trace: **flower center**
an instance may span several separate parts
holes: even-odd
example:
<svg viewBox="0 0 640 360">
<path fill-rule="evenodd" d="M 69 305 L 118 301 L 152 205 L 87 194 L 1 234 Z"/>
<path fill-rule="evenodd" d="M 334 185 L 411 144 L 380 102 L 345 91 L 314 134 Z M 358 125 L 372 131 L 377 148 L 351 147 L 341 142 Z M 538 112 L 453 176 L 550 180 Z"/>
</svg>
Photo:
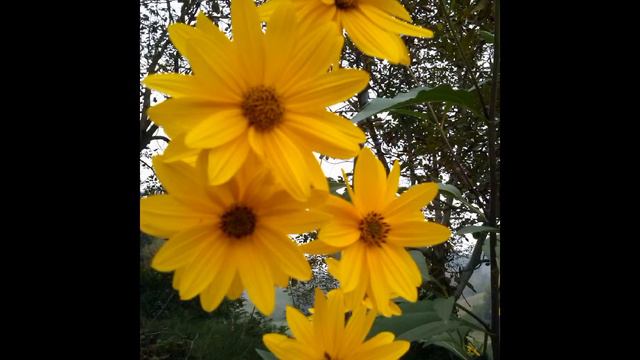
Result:
<svg viewBox="0 0 640 360">
<path fill-rule="evenodd" d="M 282 119 L 284 109 L 279 100 L 273 88 L 260 85 L 253 88 L 245 93 L 241 106 L 244 116 L 248 119 L 250 126 L 252 126 L 257 130 L 262 132 L 270 130 L 276 126 Z"/>
<path fill-rule="evenodd" d="M 335 0 L 335 3 L 336 7 L 343 10 L 351 8 L 355 6 L 356 0 Z"/>
<path fill-rule="evenodd" d="M 239 239 L 240 238 L 250 235 L 254 232 L 256 223 L 256 217 L 253 211 L 248 207 L 241 205 L 234 205 L 221 216 L 221 221 L 220 225 L 221 229 L 227 236 Z"/>
<path fill-rule="evenodd" d="M 374 245 L 379 246 L 386 242 L 387 235 L 390 230 L 390 225 L 384 221 L 384 218 L 379 214 L 374 212 L 370 212 L 359 222 L 360 237 L 359 239 L 369 245 Z"/>
</svg>

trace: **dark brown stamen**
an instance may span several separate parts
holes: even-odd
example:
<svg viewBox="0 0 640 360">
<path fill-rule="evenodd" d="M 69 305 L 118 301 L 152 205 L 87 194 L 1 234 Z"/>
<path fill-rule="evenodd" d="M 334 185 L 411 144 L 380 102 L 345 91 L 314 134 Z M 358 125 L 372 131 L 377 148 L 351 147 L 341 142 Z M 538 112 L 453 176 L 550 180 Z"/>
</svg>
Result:
<svg viewBox="0 0 640 360">
<path fill-rule="evenodd" d="M 351 8 L 355 6 L 356 0 L 335 0 L 335 4 L 338 9 L 342 9 L 343 10 Z"/>
<path fill-rule="evenodd" d="M 242 205 L 234 205 L 225 212 L 221 217 L 220 228 L 228 236 L 238 239 L 250 235 L 254 232 L 256 224 L 256 216 L 250 208 Z"/>
<path fill-rule="evenodd" d="M 264 86 L 258 86 L 251 89 L 244 94 L 244 99 L 241 105 L 244 116 L 255 129 L 262 132 L 270 130 L 280 123 L 284 113 L 284 109 L 277 96 L 273 88 Z"/>
<path fill-rule="evenodd" d="M 359 239 L 369 245 L 374 245 L 379 246 L 386 242 L 387 235 L 390 230 L 390 225 L 384 221 L 384 218 L 379 214 L 374 212 L 370 212 L 359 222 L 360 237 Z"/>
</svg>

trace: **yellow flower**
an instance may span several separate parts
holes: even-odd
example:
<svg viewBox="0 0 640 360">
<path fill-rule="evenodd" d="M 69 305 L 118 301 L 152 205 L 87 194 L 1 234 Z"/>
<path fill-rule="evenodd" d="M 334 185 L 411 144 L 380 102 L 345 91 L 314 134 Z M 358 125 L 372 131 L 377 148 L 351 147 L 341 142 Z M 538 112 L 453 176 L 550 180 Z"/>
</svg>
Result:
<svg viewBox="0 0 640 360">
<path fill-rule="evenodd" d="M 154 160 L 154 168 L 168 194 L 148 197 L 141 200 L 141 229 L 148 234 L 168 239 L 153 258 L 152 267 L 159 271 L 175 271 L 173 285 L 180 293 L 180 299 L 188 300 L 199 294 L 202 307 L 208 311 L 213 311 L 220 303 L 225 295 L 231 299 L 238 298 L 246 287 L 250 299 L 263 314 L 272 314 L 275 302 L 274 284 L 283 287 L 287 285 L 289 276 L 302 280 L 308 280 L 312 277 L 310 267 L 299 247 L 286 234 L 311 231 L 328 219 L 327 215 L 308 208 L 310 204 L 296 201 L 270 179 L 268 171 L 254 158 L 250 158 L 247 163 L 230 182 L 220 186 L 211 186 L 206 183 L 202 157 L 197 161 L 198 167 L 193 167 L 184 162 L 165 163 L 156 156 Z M 310 200 L 312 204 L 321 203 L 326 196 L 324 192 L 314 191 Z"/>
<path fill-rule="evenodd" d="M 418 37 L 433 38 L 433 31 L 410 24 L 412 20 L 410 15 L 397 0 L 269 0 L 259 9 L 263 19 L 268 19 L 278 4 L 289 2 L 293 3 L 299 16 L 307 22 L 307 26 L 311 27 L 330 22 L 337 23 L 340 29 L 345 29 L 354 44 L 363 52 L 369 55 L 385 59 L 392 63 L 410 65 L 409 51 L 401 38 L 400 34 Z"/>
<path fill-rule="evenodd" d="M 345 305 L 348 310 L 351 310 L 362 304 L 368 308 L 375 310 L 376 307 L 371 298 L 367 296 L 365 291 L 363 300 L 363 294 L 355 291 L 345 293 Z M 337 279 L 341 279 L 340 262 L 333 258 L 327 258 L 326 261 L 329 273 Z M 388 304 L 389 308 L 389 315 L 402 315 L 402 310 L 393 300 L 389 300 Z M 367 292 L 371 293 L 371 289 Z M 391 297 L 396 297 L 392 295 Z"/>
<path fill-rule="evenodd" d="M 408 351 L 410 345 L 408 341 L 400 340 L 394 341 L 395 337 L 392 332 L 381 332 L 368 340 L 364 341 L 372 326 L 377 313 L 360 306 L 355 308 L 345 325 L 345 316 L 344 297 L 342 291 L 338 289 L 329 292 L 326 299 L 319 289 L 315 289 L 314 318 L 308 318 L 293 307 L 287 306 L 286 313 L 287 323 L 295 339 L 279 334 L 267 334 L 263 336 L 263 340 L 268 349 L 280 359 L 305 360 L 393 360 L 398 359 Z"/>
<path fill-rule="evenodd" d="M 434 199 L 438 192 L 438 186 L 434 183 L 424 183 L 412 187 L 399 196 L 396 195 L 400 173 L 399 163 L 395 162 L 387 179 L 381 164 L 368 148 L 363 148 L 357 159 L 354 177 L 354 189 L 347 183 L 347 190 L 352 200 L 350 203 L 336 196 L 331 196 L 324 205 L 326 211 L 335 217 L 320 229 L 317 240 L 302 247 L 306 253 L 326 254 L 341 251 L 341 258 L 338 269 L 332 270 L 339 280 L 341 287 L 345 293 L 355 292 L 355 299 L 367 299 L 377 311 L 387 317 L 397 313 L 398 309 L 390 304 L 390 299 L 400 296 L 414 303 L 417 299 L 417 288 L 422 281 L 420 272 L 414 260 L 404 248 L 432 246 L 446 241 L 452 235 L 448 228 L 439 224 L 425 221 L 421 208 Z"/>
<path fill-rule="evenodd" d="M 287 3 L 275 10 L 266 35 L 262 30 L 256 7 L 251 0 L 234 0 L 231 5 L 233 36 L 232 42 L 205 15 L 199 14 L 196 27 L 179 24 L 169 26 L 169 35 L 174 45 L 190 62 L 194 75 L 158 74 L 148 76 L 143 82 L 146 86 L 168 94 L 171 98 L 149 109 L 149 116 L 177 141 L 169 145 L 170 161 L 196 157 L 199 151 L 205 151 L 208 164 L 208 175 L 211 185 L 219 185 L 232 178 L 250 153 L 256 154 L 272 172 L 277 181 L 296 199 L 303 201 L 309 197 L 311 187 L 327 190 L 327 182 L 313 151 L 337 158 L 351 158 L 359 152 L 359 144 L 365 141 L 365 134 L 350 121 L 325 109 L 329 106 L 347 99 L 368 85 L 369 76 L 365 71 L 354 69 L 328 69 L 340 57 L 343 39 L 334 35 L 336 24 L 326 24 L 302 33 L 295 19 L 293 8 Z"/>
</svg>

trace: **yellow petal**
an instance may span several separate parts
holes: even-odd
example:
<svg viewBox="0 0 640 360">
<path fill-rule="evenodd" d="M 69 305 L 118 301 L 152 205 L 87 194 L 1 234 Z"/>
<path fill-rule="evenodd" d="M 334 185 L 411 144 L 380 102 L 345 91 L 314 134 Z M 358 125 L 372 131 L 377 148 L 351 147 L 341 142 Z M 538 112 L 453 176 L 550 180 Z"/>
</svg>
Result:
<svg viewBox="0 0 640 360">
<path fill-rule="evenodd" d="M 259 248 L 248 242 L 236 245 L 235 252 L 235 260 L 237 264 L 241 280 L 247 290 L 250 299 L 263 314 L 268 316 L 274 311 L 275 301 L 274 281 L 268 264 L 259 251 Z"/>
<path fill-rule="evenodd" d="M 181 97 L 201 97 L 205 99 L 209 97 L 207 91 L 207 87 L 202 84 L 195 76 L 171 73 L 167 73 L 165 74 L 153 74 L 148 76 L 143 80 L 143 84 L 148 87 L 171 96 L 174 98 Z"/>
<path fill-rule="evenodd" d="M 236 272 L 233 279 L 228 291 L 227 296 L 230 300 L 235 300 L 239 298 L 242 294 L 244 290 L 241 280 L 239 276 L 238 272 Z"/>
<path fill-rule="evenodd" d="M 451 234 L 450 229 L 440 224 L 423 221 L 407 221 L 405 222 L 394 222 L 391 227 L 390 231 L 388 235 L 389 242 L 402 247 L 420 247 L 433 246 L 444 242 L 450 238 Z"/>
<path fill-rule="evenodd" d="M 178 232 L 206 222 L 211 221 L 209 214 L 194 209 L 178 201 L 174 198 L 168 195 L 154 195 L 140 200 L 140 228 L 146 233 L 155 236 L 168 238 Z"/>
<path fill-rule="evenodd" d="M 384 11 L 397 17 L 410 22 L 412 21 L 411 16 L 404 7 L 398 0 L 359 0 L 359 4 L 365 4 L 369 5 L 374 6 Z"/>
<path fill-rule="evenodd" d="M 228 248 L 229 242 L 222 234 L 220 230 L 216 229 L 217 230 L 212 237 L 212 241 L 208 241 L 205 246 L 200 255 L 193 260 L 185 269 L 180 282 L 180 299 L 187 300 L 192 298 L 204 290 L 213 280 L 217 276 L 219 271 L 234 271 L 231 269 L 222 267 L 224 260 L 228 255 Z"/>
<path fill-rule="evenodd" d="M 293 111 L 304 111 L 308 108 L 321 108 L 329 106 L 348 99 L 355 95 L 367 86 L 369 79 L 369 75 L 364 71 L 356 69 L 338 69 L 318 77 L 306 83 L 304 87 L 301 85 L 291 89 L 296 92 L 286 96 L 286 102 L 288 107 Z"/>
<path fill-rule="evenodd" d="M 433 31 L 414 25 L 398 19 L 373 6 L 366 4 L 361 4 L 359 6 L 364 14 L 374 23 L 383 28 L 395 33 L 417 37 L 433 38 Z"/>
<path fill-rule="evenodd" d="M 333 215 L 333 220 L 321 227 L 318 238 L 328 245 L 336 248 L 349 246 L 359 239 L 360 233 L 358 229 L 360 218 L 354 207 L 350 203 L 339 197 L 330 195 L 321 210 L 327 213 Z"/>
<path fill-rule="evenodd" d="M 363 352 L 367 352 L 378 347 L 392 343 L 396 337 L 393 333 L 385 331 L 386 332 L 381 332 L 377 334 L 365 342 L 356 352 L 359 356 Z M 378 359 L 374 355 L 373 358 Z"/>
<path fill-rule="evenodd" d="M 261 5 L 257 7 L 258 14 L 261 20 L 263 21 L 267 21 L 272 15 L 277 7 L 281 5 L 284 1 L 276 0 L 268 0 Z"/>
<path fill-rule="evenodd" d="M 187 46 L 190 54 L 189 61 L 195 75 L 205 80 L 211 92 L 211 96 L 224 103 L 237 104 L 241 101 L 243 93 L 249 85 L 242 75 L 241 68 L 238 64 L 238 54 L 236 49 L 225 36 L 223 41 L 215 42 L 207 38 L 194 37 L 190 39 Z"/>
<path fill-rule="evenodd" d="M 358 226 L 356 222 L 348 222 L 348 219 L 341 219 L 334 217 L 334 219 L 322 227 L 321 228 L 318 234 L 318 239 L 322 241 L 331 247 L 340 248 L 351 246 L 359 240 L 360 233 L 357 227 Z"/>
<path fill-rule="evenodd" d="M 340 264 L 341 272 L 341 286 L 345 292 L 349 292 L 355 290 L 361 280 L 362 273 L 366 271 L 366 261 L 367 253 L 369 250 L 367 246 L 359 242 L 357 242 L 343 250 Z"/>
<path fill-rule="evenodd" d="M 284 234 L 296 234 L 309 232 L 316 229 L 330 220 L 330 216 L 321 212 L 301 209 L 299 212 L 291 211 L 272 211 L 260 217 L 260 221 L 272 229 L 277 229 Z"/>
<path fill-rule="evenodd" d="M 197 29 L 188 25 L 181 23 L 175 23 L 168 26 L 168 34 L 171 41 L 177 50 L 184 56 L 188 59 L 192 56 L 189 52 L 188 44 L 191 39 L 202 35 Z"/>
<path fill-rule="evenodd" d="M 392 168 L 388 176 L 386 184 L 386 188 L 385 197 L 383 202 L 383 206 L 385 206 L 395 199 L 397 198 L 397 194 L 398 186 L 400 175 L 400 169 L 399 162 L 396 160 L 394 163 Z"/>
<path fill-rule="evenodd" d="M 361 207 L 359 209 L 362 216 L 372 211 L 378 211 L 383 202 L 386 191 L 386 174 L 382 165 L 369 148 L 364 147 L 358 156 L 356 163 L 354 176 L 355 196 L 358 199 L 357 202 Z"/>
<path fill-rule="evenodd" d="M 305 316 L 296 309 L 289 305 L 286 305 L 286 314 L 287 324 L 291 331 L 293 336 L 300 342 L 308 346 L 313 346 L 316 342 L 314 336 L 312 324 L 306 316 Z"/>
<path fill-rule="evenodd" d="M 326 345 L 325 350 L 330 354 L 337 354 L 338 348 L 344 337 L 344 320 L 345 322 L 344 296 L 341 289 L 336 289 L 331 291 L 327 295 L 327 313 L 325 317 L 326 321 L 324 324 L 325 328 L 324 336 Z"/>
<path fill-rule="evenodd" d="M 337 356 L 339 358 L 346 358 L 348 354 L 353 353 L 353 351 L 359 347 L 369 332 L 376 317 L 375 311 L 371 311 L 367 312 L 367 309 L 363 306 L 359 306 L 353 310 L 352 315 L 349 319 L 345 331 L 344 339 L 343 340 Z"/>
<path fill-rule="evenodd" d="M 285 360 L 314 359 L 317 355 L 312 352 L 308 347 L 283 335 L 272 333 L 263 335 L 263 341 L 266 346 L 279 360 Z"/>
<path fill-rule="evenodd" d="M 207 194 L 204 173 L 184 162 L 176 162 L 168 163 L 164 162 L 162 156 L 156 156 L 153 160 L 153 166 L 160 181 L 169 194 L 178 198 L 184 203 L 187 203 L 191 207 L 199 209 L 204 213 L 216 214 L 221 211 L 223 204 L 212 201 Z"/>
<path fill-rule="evenodd" d="M 220 33 L 216 34 L 200 30 L 184 24 L 171 24 L 168 29 L 169 35 L 176 48 L 188 59 L 194 74 L 200 78 L 208 80 L 202 82 L 217 99 L 227 101 L 238 101 L 242 92 L 243 82 L 233 75 L 236 71 L 236 54 L 228 38 Z"/>
<path fill-rule="evenodd" d="M 420 273 L 413 259 L 410 263 L 405 262 L 402 258 L 392 251 L 392 246 L 384 245 L 377 250 L 377 254 L 381 260 L 380 266 L 386 278 L 386 282 L 391 290 L 409 301 L 414 302 L 417 300 L 417 286 L 419 285 Z M 415 282 L 417 274 L 418 283 Z"/>
<path fill-rule="evenodd" d="M 264 42 L 261 23 L 255 4 L 252 0 L 234 0 L 231 5 L 231 17 L 233 37 L 233 42 L 237 49 L 239 54 L 242 54 L 239 59 L 245 73 L 245 79 L 250 82 L 249 84 L 254 86 L 262 83 L 264 75 Z"/>
<path fill-rule="evenodd" d="M 309 173 L 312 189 L 316 189 L 311 191 L 311 198 L 313 198 L 320 194 L 327 195 L 329 188 L 327 179 L 324 174 L 318 159 L 313 155 L 311 149 L 307 150 L 302 150 L 303 154 L 303 158 L 305 159 Z M 309 202 L 313 202 L 310 199 Z"/>
<path fill-rule="evenodd" d="M 255 233 L 256 240 L 264 250 L 263 256 L 269 257 L 273 263 L 277 264 L 286 274 L 303 281 L 307 281 L 311 279 L 311 269 L 306 259 L 296 243 L 287 236 L 266 226 L 260 226 Z"/>
<path fill-rule="evenodd" d="M 310 178 L 308 174 L 307 164 L 297 146 L 284 134 L 278 129 L 274 129 L 261 137 L 264 148 L 264 160 L 272 170 L 274 176 L 295 199 L 301 201 L 305 201 L 310 195 Z"/>
<path fill-rule="evenodd" d="M 232 263 L 228 259 L 222 260 L 226 263 L 222 267 L 224 271 L 219 271 L 208 287 L 200 294 L 200 302 L 203 309 L 208 312 L 215 310 L 220 304 L 229 290 L 230 287 L 235 276 L 236 271 L 231 269 L 234 268 Z"/>
<path fill-rule="evenodd" d="M 327 299 L 319 288 L 315 288 L 314 305 L 314 310 L 313 327 L 316 340 L 322 344 L 324 349 L 331 349 L 333 346 L 333 338 L 328 336 L 326 332 L 329 327 L 329 317 L 333 315 L 329 312 Z"/>
<path fill-rule="evenodd" d="M 398 64 L 409 65 L 410 61 L 407 48 L 400 37 L 384 29 L 379 27 L 368 18 L 358 9 L 344 14 L 342 18 L 343 25 L 349 36 L 355 45 L 363 52 L 369 55 L 388 60 L 391 64 Z"/>
<path fill-rule="evenodd" d="M 254 127 L 249 127 L 248 132 L 248 140 L 251 148 L 260 158 L 264 157 L 264 140 L 265 134 L 261 132 L 256 131 Z"/>
<path fill-rule="evenodd" d="M 386 317 L 392 316 L 388 304 L 391 297 L 391 292 L 390 287 L 387 283 L 386 277 L 384 272 L 380 265 L 382 260 L 377 251 L 367 251 L 367 264 L 370 275 L 370 279 L 369 283 L 371 291 L 368 294 L 375 306 L 376 310 Z"/>
<path fill-rule="evenodd" d="M 294 46 L 296 44 L 295 37 L 296 27 L 295 14 L 292 5 L 287 2 L 281 4 L 273 14 L 269 21 L 268 28 L 265 37 L 265 85 L 272 86 L 279 82 L 283 76 L 283 73 L 291 62 Z"/>
<path fill-rule="evenodd" d="M 217 240 L 213 238 L 216 225 L 212 223 L 204 226 L 200 225 L 178 233 L 167 240 L 155 255 L 152 260 L 151 266 L 158 271 L 171 271 L 189 264 L 196 256 L 200 255 L 205 246 L 209 242 Z"/>
<path fill-rule="evenodd" d="M 409 349 L 410 345 L 409 341 L 399 340 L 391 343 L 375 347 L 365 350 L 360 350 L 357 356 L 358 358 L 367 359 L 394 360 L 400 359 Z"/>
<path fill-rule="evenodd" d="M 226 36 L 207 16 L 204 12 L 199 12 L 197 15 L 197 19 L 196 28 L 204 33 L 209 37 L 213 39 L 212 41 L 217 42 L 228 42 L 228 38 Z"/>
<path fill-rule="evenodd" d="M 304 35 L 297 40 L 295 49 L 286 66 L 282 68 L 282 76 L 275 83 L 282 92 L 285 98 L 295 94 L 302 89 L 308 88 L 310 83 L 316 80 L 320 76 L 325 75 L 332 64 L 336 64 L 340 56 L 344 41 L 339 28 L 334 22 L 330 23 L 323 23 L 308 32 L 304 33 L 302 28 L 297 29 Z M 305 25 L 297 25 L 302 27 Z"/>
<path fill-rule="evenodd" d="M 297 114 L 293 112 L 288 112 L 282 127 L 285 133 L 291 132 L 300 139 L 302 143 L 307 143 L 313 150 L 335 158 L 347 159 L 356 156 L 360 149 L 359 144 L 365 141 L 365 135 L 361 130 L 347 119 L 327 113 L 329 116 L 322 114 L 317 115 L 313 114 Z"/>
<path fill-rule="evenodd" d="M 391 202 L 382 210 L 382 214 L 388 222 L 392 222 L 397 219 L 398 221 L 407 213 L 414 212 L 424 207 L 434 199 L 438 192 L 438 187 L 436 183 L 423 183 L 411 187 L 400 195 L 397 199 Z"/>
<path fill-rule="evenodd" d="M 239 169 L 243 164 L 249 152 L 249 146 L 245 137 L 241 136 L 229 143 L 209 150 L 208 163 L 208 177 L 210 185 L 219 185 L 228 181 L 232 176 L 236 174 Z"/>
<path fill-rule="evenodd" d="M 180 268 L 175 271 L 174 274 L 172 281 L 172 285 L 173 289 L 178 290 L 179 290 L 180 286 L 180 281 L 184 272 L 184 268 Z"/>
<path fill-rule="evenodd" d="M 300 246 L 301 251 L 306 254 L 331 254 L 339 252 L 340 248 L 331 246 L 320 240 L 315 240 Z"/>
<path fill-rule="evenodd" d="M 152 107 L 147 110 L 149 117 L 157 124 L 163 127 L 166 133 L 171 137 L 185 133 L 201 122 L 205 120 L 212 114 L 222 110 L 229 109 L 228 105 L 216 103 L 210 100 L 206 100 L 194 98 L 172 98 Z"/>
<path fill-rule="evenodd" d="M 201 155 L 202 149 L 195 149 L 187 147 L 184 142 L 184 134 L 181 134 L 172 138 L 171 141 L 165 150 L 162 155 L 162 161 L 168 163 L 179 161 L 184 162 L 193 166 L 197 163 L 198 156 Z"/>
<path fill-rule="evenodd" d="M 397 316 L 402 315 L 402 310 L 395 302 L 391 301 L 390 300 L 389 306 L 391 310 L 392 314 L 392 315 Z"/>
<path fill-rule="evenodd" d="M 236 139 L 248 129 L 248 122 L 242 114 L 241 108 L 231 108 L 226 110 L 214 113 L 202 121 L 195 125 L 188 132 L 185 138 L 185 142 L 188 147 L 195 148 L 215 148 Z"/>
</svg>

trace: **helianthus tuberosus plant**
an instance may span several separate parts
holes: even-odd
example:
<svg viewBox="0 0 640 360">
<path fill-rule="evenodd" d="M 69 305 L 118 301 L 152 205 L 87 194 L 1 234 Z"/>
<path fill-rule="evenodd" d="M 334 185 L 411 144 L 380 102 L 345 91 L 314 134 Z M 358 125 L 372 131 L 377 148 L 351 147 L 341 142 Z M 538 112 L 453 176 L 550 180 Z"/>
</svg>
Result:
<svg viewBox="0 0 640 360">
<path fill-rule="evenodd" d="M 398 0 L 267 0 L 267 2 L 259 8 L 261 15 L 264 19 L 270 19 L 271 15 L 280 4 L 291 2 L 295 6 L 298 16 L 304 19 L 305 25 L 310 28 L 330 23 L 337 24 L 341 36 L 343 28 L 358 49 L 368 55 L 388 60 L 389 63 L 407 65 L 411 62 L 409 52 L 400 35 L 406 35 L 427 38 L 433 38 L 433 31 L 412 24 L 411 16 Z"/>
<path fill-rule="evenodd" d="M 320 290 L 316 288 L 314 313 L 310 318 L 306 317 L 295 308 L 287 306 L 286 313 L 287 322 L 294 338 L 279 334 L 267 334 L 262 338 L 267 347 L 280 359 L 349 360 L 371 359 L 384 360 L 392 360 L 400 358 L 409 348 L 409 342 L 402 340 L 395 340 L 394 334 L 387 332 L 378 333 L 366 340 L 376 315 L 374 311 L 368 310 L 362 305 L 358 306 L 352 310 L 350 318 L 345 322 L 345 311 L 344 296 L 341 289 L 331 290 L 326 297 Z"/>
<path fill-rule="evenodd" d="M 196 28 L 181 23 L 169 26 L 169 35 L 174 45 L 190 61 L 194 75 L 170 74 L 149 75 L 143 82 L 146 86 L 168 94 L 171 98 L 149 109 L 149 116 L 178 142 L 169 145 L 167 161 L 190 159 L 200 152 L 206 153 L 209 182 L 213 184 L 223 184 L 233 177 L 251 153 L 256 154 L 272 173 L 275 179 L 295 198 L 302 201 L 309 197 L 311 187 L 327 190 L 326 180 L 312 151 L 338 158 L 349 158 L 356 155 L 365 136 L 361 130 L 345 118 L 327 111 L 326 107 L 350 98 L 367 85 L 370 76 L 364 71 L 355 69 L 341 69 L 334 66 L 340 57 L 344 39 L 335 35 L 335 24 L 324 24 L 302 34 L 292 6 L 286 3 L 276 9 L 265 34 L 263 33 L 257 11 L 251 0 L 233 0 L 231 6 L 233 40 L 229 40 L 205 15 L 198 16 Z"/>
<path fill-rule="evenodd" d="M 244 289 L 258 309 L 265 314 L 272 314 L 275 302 L 274 285 L 287 286 L 289 277 L 301 280 L 310 280 L 312 270 L 298 246 L 287 234 L 311 231 L 327 220 L 327 216 L 308 207 L 322 203 L 324 195 L 320 194 L 311 198 L 313 204 L 295 200 L 270 179 L 270 174 L 254 160 L 249 160 L 232 180 L 222 185 L 213 186 L 206 183 L 204 168 L 193 167 L 183 162 L 164 163 L 160 156 L 154 159 L 154 167 L 168 194 L 148 197 L 141 200 L 141 227 L 146 233 L 168 239 L 153 258 L 152 267 L 160 271 L 174 271 L 174 287 L 179 290 L 181 299 L 191 299 L 199 294 L 202 307 L 209 312 L 215 309 L 226 295 L 230 299 L 238 298 Z"/>
<path fill-rule="evenodd" d="M 447 227 L 426 221 L 421 210 L 439 193 L 436 183 L 421 183 L 398 195 L 400 164 L 396 162 L 388 176 L 369 148 L 362 146 L 366 139 L 363 131 L 346 119 L 326 109 L 349 98 L 366 88 L 370 76 L 362 70 L 340 68 L 340 56 L 344 43 L 343 28 L 361 51 L 399 64 L 409 64 L 408 51 L 399 34 L 430 37 L 432 32 L 411 24 L 411 17 L 397 0 L 270 0 L 258 10 L 251 0 L 231 0 L 232 40 L 203 14 L 198 15 L 196 27 L 175 23 L 168 28 L 172 43 L 189 61 L 194 74 L 153 74 L 144 79 L 144 84 L 171 97 L 148 111 L 150 116 L 172 139 L 164 154 L 154 159 L 154 169 L 168 193 L 141 199 L 141 229 L 148 234 L 167 239 L 151 262 L 157 271 L 174 272 L 173 285 L 184 301 L 199 296 L 202 307 L 209 312 L 217 308 L 225 296 L 230 299 L 239 298 L 245 289 L 251 301 L 266 315 L 273 314 L 275 303 L 274 286 L 286 287 L 290 278 L 307 281 L 312 273 L 304 253 L 322 254 L 341 253 L 341 260 L 327 259 L 329 270 L 340 282 L 340 289 L 329 292 L 327 298 L 316 289 L 313 317 L 307 318 L 291 306 L 285 311 L 294 339 L 278 334 L 265 334 L 264 343 L 280 359 L 397 359 L 409 350 L 408 341 L 394 341 L 394 334 L 386 332 L 367 337 L 376 316 L 402 315 L 394 299 L 400 297 L 415 303 L 422 276 L 406 248 L 433 246 L 446 241 L 452 234 Z M 344 159 L 358 156 L 352 186 L 344 175 L 350 202 L 328 193 L 327 181 L 313 152 Z M 318 230 L 318 239 L 301 247 L 287 235 Z M 260 19 L 267 20 L 265 32 Z"/>
<path fill-rule="evenodd" d="M 344 292 L 348 294 L 352 292 L 355 299 L 364 300 L 366 295 L 368 302 L 384 316 L 398 315 L 398 308 L 388 301 L 395 297 L 400 296 L 411 302 L 417 301 L 417 288 L 422 282 L 421 272 L 404 247 L 423 247 L 436 245 L 447 240 L 452 235 L 448 228 L 439 224 L 425 221 L 421 209 L 434 199 L 438 192 L 438 186 L 434 183 L 424 183 L 412 187 L 399 196 L 397 194 L 400 172 L 399 163 L 395 162 L 388 178 L 385 174 L 384 168 L 368 148 L 363 148 L 357 159 L 354 177 L 354 189 L 347 183 L 347 190 L 351 199 L 351 203 L 337 196 L 331 196 L 325 205 L 326 211 L 334 215 L 334 219 L 319 231 L 318 240 L 302 247 L 309 253 L 333 253 L 341 250 L 342 257 L 338 264 L 332 261 L 332 272 L 340 282 Z"/>
</svg>

